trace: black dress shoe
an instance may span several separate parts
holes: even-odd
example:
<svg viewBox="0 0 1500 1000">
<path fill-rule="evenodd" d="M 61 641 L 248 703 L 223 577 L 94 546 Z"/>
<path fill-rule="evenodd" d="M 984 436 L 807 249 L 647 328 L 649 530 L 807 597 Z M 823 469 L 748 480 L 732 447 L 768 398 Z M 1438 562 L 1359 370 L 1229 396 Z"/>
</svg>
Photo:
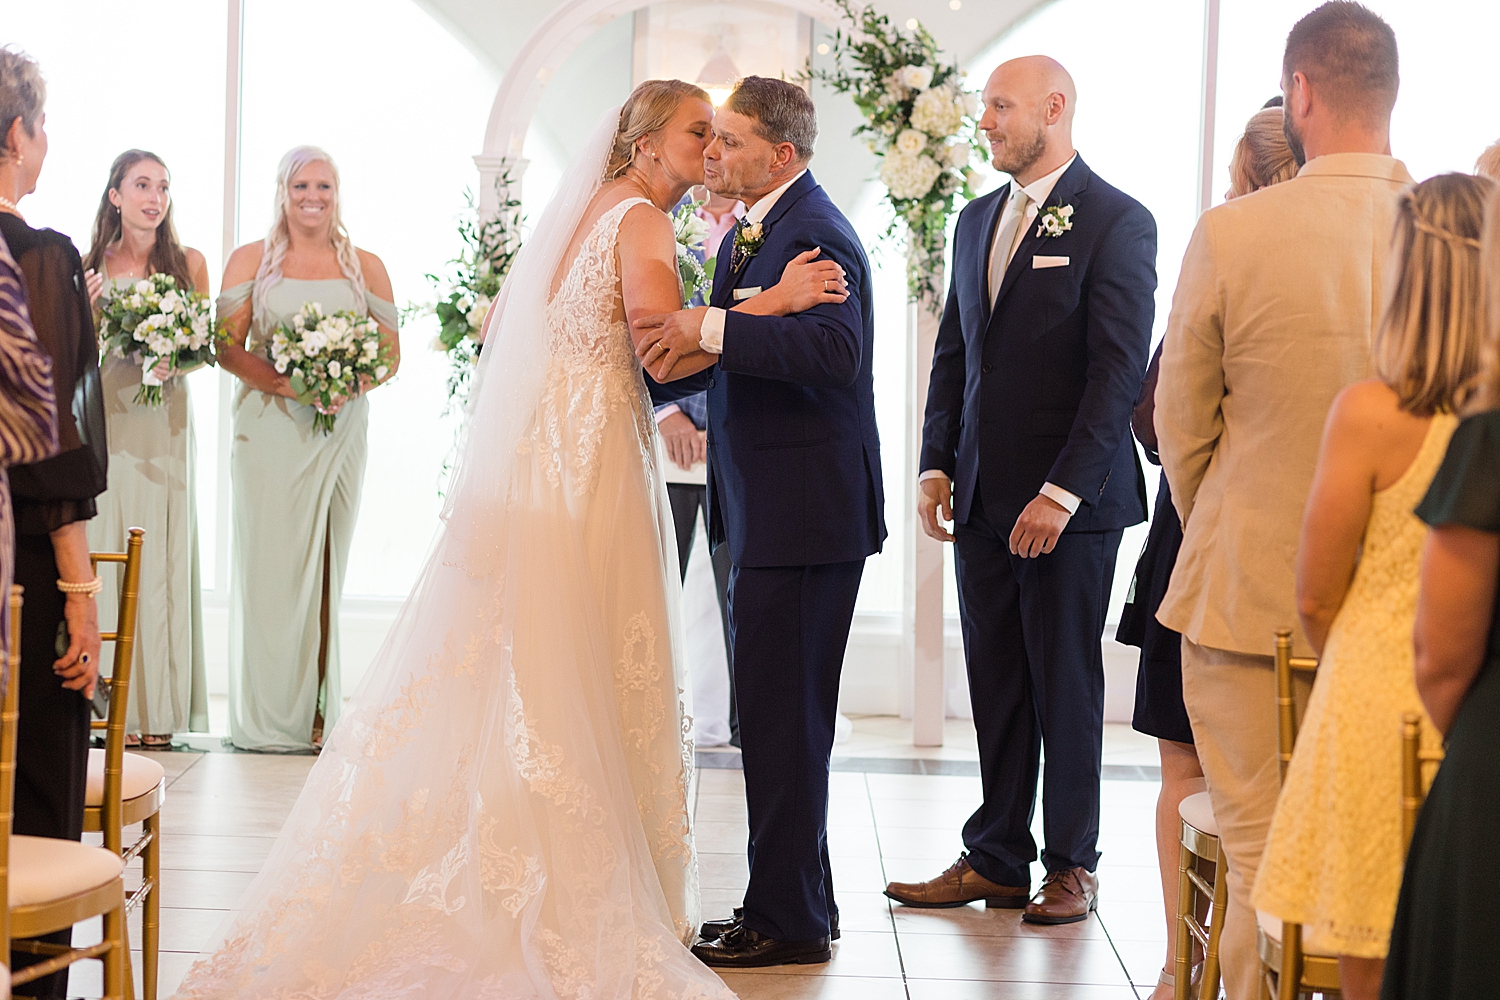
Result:
<svg viewBox="0 0 1500 1000">
<path fill-rule="evenodd" d="M 694 945 L 691 950 L 698 959 L 708 966 L 724 968 L 746 968 L 796 964 L 817 964 L 829 962 L 832 956 L 830 937 L 824 937 L 809 941 L 791 942 L 772 939 L 747 928 L 741 923 L 728 931 L 715 941 L 705 941 Z"/>
<path fill-rule="evenodd" d="M 733 907 L 732 918 L 723 920 L 709 921 L 704 922 L 700 928 L 700 939 L 706 942 L 717 940 L 730 930 L 740 925 L 743 919 L 743 907 Z M 836 913 L 831 919 L 830 939 L 837 942 L 840 938 L 839 918 Z"/>
</svg>

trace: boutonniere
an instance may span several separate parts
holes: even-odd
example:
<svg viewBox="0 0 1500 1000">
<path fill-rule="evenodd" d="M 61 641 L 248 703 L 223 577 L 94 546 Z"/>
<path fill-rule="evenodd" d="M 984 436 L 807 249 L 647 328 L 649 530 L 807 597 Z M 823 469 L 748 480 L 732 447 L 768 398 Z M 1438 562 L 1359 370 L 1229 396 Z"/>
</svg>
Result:
<svg viewBox="0 0 1500 1000">
<path fill-rule="evenodd" d="M 746 224 L 742 223 L 737 227 L 734 239 L 733 249 L 740 264 L 755 256 L 763 246 L 766 238 L 765 228 L 761 222 Z"/>
<path fill-rule="evenodd" d="M 1040 237 L 1045 236 L 1054 238 L 1059 237 L 1072 228 L 1071 218 L 1074 210 L 1071 204 L 1060 206 L 1049 206 L 1042 210 L 1038 218 L 1039 225 L 1036 235 Z"/>
</svg>

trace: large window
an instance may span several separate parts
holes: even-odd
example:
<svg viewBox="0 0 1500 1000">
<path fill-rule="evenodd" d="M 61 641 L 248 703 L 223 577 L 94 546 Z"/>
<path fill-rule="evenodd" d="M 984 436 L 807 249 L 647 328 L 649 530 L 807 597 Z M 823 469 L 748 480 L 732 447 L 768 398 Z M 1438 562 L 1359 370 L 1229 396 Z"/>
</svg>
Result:
<svg viewBox="0 0 1500 1000">
<path fill-rule="evenodd" d="M 276 166 L 286 149 L 299 144 L 321 145 L 339 162 L 343 217 L 355 244 L 380 256 L 390 273 L 398 305 L 434 298 L 423 274 L 437 270 L 460 249 L 454 226 L 464 208 L 464 190 L 477 187 L 472 155 L 478 151 L 497 80 L 473 55 L 411 0 L 364 0 L 356 8 L 338 0 L 246 0 L 244 60 L 240 241 L 259 239 L 270 225 Z M 430 318 L 408 323 L 401 333 L 402 365 L 397 379 L 372 394 L 368 466 L 345 593 L 403 598 L 411 586 L 436 528 L 442 470 L 454 443 L 455 421 L 443 419 L 447 362 L 429 347 L 436 331 Z"/>
</svg>

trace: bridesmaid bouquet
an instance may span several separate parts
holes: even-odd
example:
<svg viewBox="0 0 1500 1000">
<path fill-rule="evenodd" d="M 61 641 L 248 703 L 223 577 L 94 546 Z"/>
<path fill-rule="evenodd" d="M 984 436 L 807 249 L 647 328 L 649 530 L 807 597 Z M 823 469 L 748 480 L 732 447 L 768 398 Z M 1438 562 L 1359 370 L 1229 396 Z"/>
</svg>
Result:
<svg viewBox="0 0 1500 1000">
<path fill-rule="evenodd" d="M 347 311 L 325 313 L 320 303 L 305 303 L 290 324 L 280 325 L 271 337 L 270 357 L 278 373 L 290 374 L 290 384 L 298 402 L 316 407 L 314 426 L 325 434 L 332 432 L 336 419 L 335 400 L 344 401 L 359 394 L 366 380 L 378 382 L 389 373 L 388 352 L 382 345 L 379 327 L 373 319 Z"/>
<path fill-rule="evenodd" d="M 206 296 L 190 290 L 179 289 L 173 275 L 157 273 L 127 286 L 118 286 L 102 300 L 98 331 L 102 355 L 112 351 L 121 358 L 135 354 L 141 358 L 142 384 L 134 399 L 135 403 L 154 407 L 162 404 L 162 381 L 154 371 L 163 361 L 168 362 L 173 375 L 214 363 L 214 335 L 210 305 Z"/>
<path fill-rule="evenodd" d="M 696 214 L 705 202 L 696 200 L 683 203 L 673 214 L 677 261 L 683 287 L 684 303 L 691 303 L 701 290 L 705 302 L 710 298 L 712 281 L 705 262 L 701 261 L 698 256 L 704 249 L 704 242 L 709 233 L 709 224 Z"/>
</svg>

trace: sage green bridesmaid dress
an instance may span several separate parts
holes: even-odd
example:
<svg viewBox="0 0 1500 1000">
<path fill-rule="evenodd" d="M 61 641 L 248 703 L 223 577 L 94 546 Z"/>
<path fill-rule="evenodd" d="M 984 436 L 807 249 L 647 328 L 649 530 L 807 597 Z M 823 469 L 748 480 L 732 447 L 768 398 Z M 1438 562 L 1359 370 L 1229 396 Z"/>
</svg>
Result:
<svg viewBox="0 0 1500 1000">
<path fill-rule="evenodd" d="M 134 403 L 142 375 L 138 358 L 102 357 L 101 372 L 110 453 L 107 491 L 98 498 L 98 515 L 87 523 L 88 542 L 93 551 L 123 551 L 129 527 L 144 528 L 137 635 L 126 716 L 126 732 L 159 735 L 209 730 L 197 525 L 195 469 L 196 449 L 188 385 L 182 376 L 173 376 L 162 385 L 163 402 L 156 407 Z M 101 573 L 105 586 L 98 599 L 102 627 L 113 628 L 118 599 L 116 572 Z M 103 270 L 107 288 L 133 284 L 133 279 L 114 280 Z"/>
<path fill-rule="evenodd" d="M 233 521 L 229 638 L 229 709 L 231 742 L 241 749 L 285 752 L 312 749 L 314 721 L 321 710 L 323 733 L 332 731 L 342 705 L 338 624 L 341 593 L 359 505 L 367 453 L 368 397 L 359 396 L 340 409 L 333 431 L 326 435 L 314 428 L 315 409 L 288 398 L 259 392 L 240 384 L 233 399 L 231 461 Z M 267 353 L 270 334 L 309 302 L 319 302 L 326 312 L 354 309 L 353 288 L 346 279 L 316 280 L 284 279 L 267 291 L 265 315 L 253 315 L 246 349 L 256 353 Z M 253 281 L 224 289 L 218 301 L 219 317 L 228 317 L 250 300 Z M 395 304 L 367 294 L 369 316 L 393 331 L 399 326 Z"/>
</svg>

